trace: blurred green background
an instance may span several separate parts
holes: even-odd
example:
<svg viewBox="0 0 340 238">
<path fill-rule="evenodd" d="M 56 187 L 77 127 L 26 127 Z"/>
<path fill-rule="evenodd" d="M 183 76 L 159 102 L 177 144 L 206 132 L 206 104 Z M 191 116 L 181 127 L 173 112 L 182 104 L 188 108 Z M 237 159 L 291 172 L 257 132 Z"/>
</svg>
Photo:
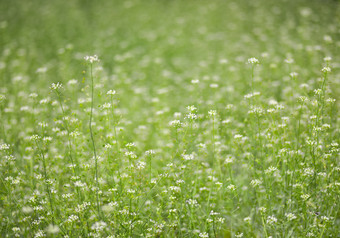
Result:
<svg viewBox="0 0 340 238">
<path fill-rule="evenodd" d="M 263 0 L 217 1 L 189 0 L 112 1 L 68 0 L 55 1 L 33 0 L 27 1 L 13 0 L 1 1 L 0 28 L 0 61 L 5 65 L 0 72 L 2 83 L 10 90 L 13 86 L 12 80 L 19 75 L 28 79 L 27 83 L 20 86 L 33 91 L 46 90 L 52 82 L 66 82 L 73 78 L 81 80 L 83 76 L 83 56 L 95 54 L 99 55 L 104 71 L 100 77 L 110 79 L 110 88 L 120 89 L 120 93 L 131 96 L 121 98 L 122 107 L 131 107 L 131 100 L 135 100 L 138 107 L 150 106 L 153 97 L 157 97 L 163 102 L 173 101 L 171 106 L 175 108 L 194 103 L 209 102 L 211 94 L 217 92 L 213 87 L 217 84 L 222 106 L 227 102 L 223 96 L 234 90 L 227 101 L 240 100 L 249 90 L 249 71 L 245 65 L 246 60 L 251 57 L 261 58 L 260 81 L 273 83 L 259 85 L 265 94 L 275 92 L 275 98 L 280 101 L 284 96 L 282 92 L 284 85 L 275 82 L 280 81 L 292 71 L 297 71 L 302 81 L 307 83 L 313 73 L 319 75 L 323 57 L 332 56 L 336 61 L 339 51 L 339 3 L 335 1 L 300 0 L 296 1 L 271 1 Z M 285 58 L 295 58 L 295 67 L 289 70 L 283 62 Z M 192 87 L 191 80 L 198 78 L 203 82 L 198 88 Z M 37 69 L 42 67 L 48 69 L 44 76 L 36 73 Z M 200 102 L 197 102 L 197 95 L 201 95 Z"/>
</svg>

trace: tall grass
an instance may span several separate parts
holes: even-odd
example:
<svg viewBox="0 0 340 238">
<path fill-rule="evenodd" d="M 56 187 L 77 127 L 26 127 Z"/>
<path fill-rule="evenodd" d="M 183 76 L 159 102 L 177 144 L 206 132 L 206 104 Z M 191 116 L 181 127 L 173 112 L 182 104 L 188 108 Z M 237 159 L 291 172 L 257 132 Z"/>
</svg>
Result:
<svg viewBox="0 0 340 238">
<path fill-rule="evenodd" d="M 339 92 L 339 3 L 335 1 L 229 1 L 88 1 L 13 1 L 1 2 L 0 27 L 0 121 L 0 235 L 4 237 L 339 237 L 340 218 L 339 213 Z"/>
</svg>

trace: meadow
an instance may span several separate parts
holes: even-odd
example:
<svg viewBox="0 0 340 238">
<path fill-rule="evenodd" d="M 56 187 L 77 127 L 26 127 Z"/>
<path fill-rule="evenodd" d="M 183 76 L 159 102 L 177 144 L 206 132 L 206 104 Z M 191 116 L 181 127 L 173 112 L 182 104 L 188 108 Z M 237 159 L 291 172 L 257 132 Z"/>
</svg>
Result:
<svg viewBox="0 0 340 238">
<path fill-rule="evenodd" d="M 340 237 L 340 137 L 339 133 L 340 85 L 340 2 L 332 0 L 251 0 L 135 0 L 121 1 L 61 0 L 55 1 L 33 0 L 2 0 L 0 7 L 0 237 L 106 237 L 196 237 L 200 238 L 259 237 Z"/>
</svg>

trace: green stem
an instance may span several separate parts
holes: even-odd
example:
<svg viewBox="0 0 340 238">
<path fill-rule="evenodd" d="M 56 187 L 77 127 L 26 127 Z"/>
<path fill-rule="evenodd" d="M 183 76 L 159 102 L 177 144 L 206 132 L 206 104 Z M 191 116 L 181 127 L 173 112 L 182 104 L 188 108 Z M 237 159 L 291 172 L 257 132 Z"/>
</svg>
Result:
<svg viewBox="0 0 340 238">
<path fill-rule="evenodd" d="M 94 89 L 93 70 L 92 71 L 93 66 L 91 62 L 90 67 L 91 85 L 91 111 L 90 115 L 89 126 L 91 138 L 93 149 L 94 156 L 95 160 L 95 171 L 96 189 L 96 195 L 97 207 L 98 215 L 101 216 L 100 210 L 99 195 L 99 190 L 98 171 L 98 163 L 96 150 L 93 133 L 92 126 L 93 113 L 94 101 Z"/>
<path fill-rule="evenodd" d="M 48 178 L 46 164 L 44 153 L 41 149 L 37 141 L 36 140 L 36 145 L 40 153 L 42 159 L 43 165 L 44 178 L 46 187 L 46 191 L 48 195 L 50 206 L 51 213 L 52 219 L 52 223 L 55 224 L 54 214 L 53 203 L 51 193 L 48 182 Z"/>
</svg>

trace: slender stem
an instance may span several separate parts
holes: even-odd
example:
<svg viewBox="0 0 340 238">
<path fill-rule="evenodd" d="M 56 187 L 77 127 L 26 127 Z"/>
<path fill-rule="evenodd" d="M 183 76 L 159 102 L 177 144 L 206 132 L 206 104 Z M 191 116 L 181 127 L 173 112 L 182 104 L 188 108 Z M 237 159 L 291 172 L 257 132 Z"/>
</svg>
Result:
<svg viewBox="0 0 340 238">
<path fill-rule="evenodd" d="M 252 70 L 251 75 L 252 73 L 251 78 L 251 95 L 252 93 L 251 100 L 251 105 L 252 105 L 255 103 L 253 102 L 254 98 L 253 100 L 254 94 L 254 65 L 252 65 Z"/>
<path fill-rule="evenodd" d="M 113 123 L 114 133 L 115 138 L 115 142 L 117 153 L 117 155 L 120 151 L 119 152 L 119 147 L 117 135 L 117 130 L 116 126 L 117 126 L 114 114 L 114 110 L 113 105 L 114 105 L 113 100 L 113 95 L 111 95 L 111 110 Z"/>
<path fill-rule="evenodd" d="M 99 197 L 99 190 L 98 171 L 98 162 L 96 150 L 93 133 L 92 126 L 93 113 L 94 101 L 94 89 L 93 70 L 93 66 L 91 62 L 90 67 L 91 85 L 91 111 L 90 115 L 89 126 L 91 138 L 93 149 L 94 156 L 95 160 L 95 172 L 96 188 L 97 186 L 96 192 L 97 208 L 99 216 L 101 216 L 100 210 Z"/>
<path fill-rule="evenodd" d="M 322 118 L 323 113 L 325 100 L 326 92 L 325 86 L 327 81 L 327 71 L 324 75 L 324 79 L 323 81 L 321 91 L 322 89 L 322 95 L 320 95 L 321 103 L 322 103 L 320 112 L 320 116 L 322 119 L 322 123 L 323 121 L 323 116 Z"/>
<path fill-rule="evenodd" d="M 74 176 L 78 177 L 80 173 L 79 170 L 79 164 L 77 159 L 74 160 L 72 154 L 72 145 L 70 133 L 70 130 L 66 120 L 65 119 L 66 114 L 62 103 L 61 97 L 61 93 L 57 90 L 55 91 L 58 97 L 58 100 L 62 111 L 63 117 L 63 123 L 65 128 L 67 132 L 68 140 L 68 146 L 67 144 L 68 150 L 68 156 L 70 160 L 72 165 L 72 169 Z M 79 188 L 80 187 L 76 187 L 77 195 L 78 195 L 78 199 L 81 203 L 82 199 L 81 192 Z M 74 166 L 75 164 L 76 166 L 76 167 Z M 78 172 L 77 170 L 78 168 Z"/>
<path fill-rule="evenodd" d="M 41 149 L 37 141 L 36 140 L 36 145 L 40 153 L 42 160 L 43 164 L 43 168 L 46 191 L 48 195 L 50 206 L 51 214 L 52 218 L 52 222 L 53 224 L 55 223 L 54 214 L 53 203 L 50 189 L 49 184 L 47 172 L 45 157 L 44 153 Z"/>
<path fill-rule="evenodd" d="M 263 214 L 261 214 L 261 218 L 264 231 L 265 235 L 265 237 L 268 237 L 267 230 L 266 229 L 266 225 L 264 219 Z"/>
<path fill-rule="evenodd" d="M 149 169 L 150 183 L 151 185 L 152 175 L 152 157 L 150 154 L 149 159 Z"/>
</svg>

